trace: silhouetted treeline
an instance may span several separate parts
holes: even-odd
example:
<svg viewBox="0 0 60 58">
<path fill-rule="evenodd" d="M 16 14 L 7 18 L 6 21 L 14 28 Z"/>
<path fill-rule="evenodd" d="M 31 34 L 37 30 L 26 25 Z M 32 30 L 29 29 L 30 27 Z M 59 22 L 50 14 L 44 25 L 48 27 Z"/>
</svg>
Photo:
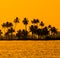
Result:
<svg viewBox="0 0 60 58">
<path fill-rule="evenodd" d="M 23 29 L 21 30 L 20 28 L 18 31 L 15 30 L 16 26 L 19 26 L 17 24 L 20 23 L 20 21 L 19 18 L 17 17 L 14 20 L 15 25 L 14 26 L 12 22 L 6 22 L 1 25 L 3 29 L 3 33 L 2 30 L 0 30 L 0 40 L 54 40 L 55 39 L 57 40 L 57 39 L 60 39 L 60 37 L 57 36 L 58 33 L 58 31 L 57 31 L 56 27 L 53 27 L 51 25 L 45 26 L 45 25 L 43 21 L 40 21 L 39 19 L 34 19 L 31 21 L 31 25 L 29 27 L 26 26 L 29 24 L 29 20 L 26 18 L 24 18 L 22 22 L 25 25 L 25 29 Z M 3 35 L 4 32 L 4 35 Z M 14 27 L 15 26 L 15 27 Z M 28 29 L 29 29 L 29 30 Z"/>
</svg>

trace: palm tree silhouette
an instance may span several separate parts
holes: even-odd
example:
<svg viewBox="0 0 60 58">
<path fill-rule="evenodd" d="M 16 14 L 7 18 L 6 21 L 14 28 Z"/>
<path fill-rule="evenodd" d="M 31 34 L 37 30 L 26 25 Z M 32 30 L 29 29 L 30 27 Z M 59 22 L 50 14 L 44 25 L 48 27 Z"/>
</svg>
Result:
<svg viewBox="0 0 60 58">
<path fill-rule="evenodd" d="M 39 20 L 40 19 L 36 19 L 37 26 L 38 26 Z"/>
<path fill-rule="evenodd" d="M 48 27 L 44 27 L 43 30 L 43 34 L 45 37 L 46 38 L 49 34 Z"/>
<path fill-rule="evenodd" d="M 14 28 L 16 28 L 17 23 L 21 23 L 19 22 L 19 18 L 17 16 L 14 20 L 15 26 Z"/>
<path fill-rule="evenodd" d="M 1 36 L 3 33 L 0 29 L 0 39 L 2 39 L 2 36 Z"/>
<path fill-rule="evenodd" d="M 5 38 L 3 39 L 8 40 L 9 40 L 9 32 L 8 31 L 4 34 Z"/>
<path fill-rule="evenodd" d="M 8 29 L 8 33 L 12 34 L 11 35 L 11 39 L 14 39 L 12 37 L 14 31 L 15 33 L 15 30 L 11 27 L 12 28 Z"/>
<path fill-rule="evenodd" d="M 16 37 L 18 37 L 18 40 L 22 39 L 22 31 L 20 30 L 18 30 L 16 34 Z"/>
<path fill-rule="evenodd" d="M 27 18 L 24 18 L 23 23 L 25 25 L 25 29 L 27 32 L 27 28 L 28 22 L 29 22 Z"/>
<path fill-rule="evenodd" d="M 32 32 L 32 38 L 34 38 L 34 34 L 38 34 L 37 33 L 38 26 L 36 25 L 31 25 L 30 28 L 30 32 Z"/>
<path fill-rule="evenodd" d="M 52 26 L 50 25 L 48 25 L 49 37 L 51 34 L 51 30 Z"/>
<path fill-rule="evenodd" d="M 14 32 L 16 32 L 16 30 L 13 28 L 13 23 L 12 22 L 8 22 L 8 21 L 5 23 L 2 24 L 2 28 L 4 28 L 4 33 L 2 32 L 2 30 L 0 30 L 0 39 L 6 39 L 6 40 L 9 40 L 9 39 L 12 40 L 12 39 L 17 39 L 17 40 L 26 40 L 26 39 L 31 39 L 31 40 L 34 40 L 34 39 L 39 39 L 40 41 L 41 39 L 48 39 L 48 38 L 51 40 L 51 39 L 53 39 L 53 38 L 56 39 L 56 37 L 55 36 L 57 35 L 58 32 L 58 30 L 56 29 L 56 27 L 52 27 L 51 25 L 45 26 L 45 25 L 43 21 L 41 21 L 41 22 L 39 21 L 39 19 L 33 19 L 31 22 L 32 22 L 32 25 L 30 25 L 29 30 L 27 29 L 28 22 L 30 21 L 25 17 L 22 22 L 25 25 L 25 29 L 20 30 L 20 28 L 15 35 Z M 15 29 L 17 25 L 16 24 L 19 23 L 19 18 L 17 17 L 14 19 L 14 23 L 15 23 Z M 32 34 L 28 33 L 31 32 Z M 4 36 L 1 35 L 4 34 Z M 39 26 L 41 26 L 41 28 Z M 5 31 L 5 30 L 7 30 Z M 51 36 L 51 35 L 53 35 Z M 39 23 L 40 22 L 40 23 Z M 2 36 L 2 37 L 1 36 Z M 37 37 L 38 36 L 38 37 Z"/>
<path fill-rule="evenodd" d="M 28 31 L 23 29 L 22 32 L 23 39 L 27 39 Z"/>
<path fill-rule="evenodd" d="M 13 25 L 11 22 L 6 22 L 5 24 L 8 32 L 8 29 L 12 27 Z"/>
<path fill-rule="evenodd" d="M 48 28 L 51 28 L 51 25 L 48 25 Z"/>
<path fill-rule="evenodd" d="M 43 21 L 42 20 L 40 23 L 41 29 L 44 25 Z"/>
<path fill-rule="evenodd" d="M 13 26 L 13 25 L 10 21 L 9 25 L 11 29 Z"/>
<path fill-rule="evenodd" d="M 4 34 L 5 32 L 6 24 L 4 22 L 2 25 L 2 28 L 4 28 Z"/>
<path fill-rule="evenodd" d="M 41 33 L 41 29 L 40 28 L 38 29 L 37 30 L 38 39 L 40 39 Z"/>
<path fill-rule="evenodd" d="M 58 30 L 54 27 L 51 28 L 52 35 L 56 35 L 58 31 L 56 31 Z"/>
<path fill-rule="evenodd" d="M 38 19 L 34 19 L 30 22 L 32 22 L 33 25 L 34 23 L 34 25 L 40 22 L 39 21 Z"/>
<path fill-rule="evenodd" d="M 33 30 L 34 26 L 32 24 L 30 27 L 30 32 L 32 32 L 32 39 L 34 36 L 34 28 Z"/>
</svg>

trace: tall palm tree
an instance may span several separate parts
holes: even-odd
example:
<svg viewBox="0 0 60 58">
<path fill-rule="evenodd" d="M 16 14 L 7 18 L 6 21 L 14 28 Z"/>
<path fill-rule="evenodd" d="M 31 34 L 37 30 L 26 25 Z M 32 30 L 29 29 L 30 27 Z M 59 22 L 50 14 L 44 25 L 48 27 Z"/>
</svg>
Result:
<svg viewBox="0 0 60 58">
<path fill-rule="evenodd" d="M 27 28 L 28 22 L 29 22 L 27 18 L 24 18 L 23 23 L 25 25 L 25 29 L 27 32 Z"/>
<path fill-rule="evenodd" d="M 34 31 L 33 33 L 34 29 L 34 26 L 32 24 L 30 27 L 30 32 L 32 32 L 32 39 L 34 36 Z"/>
<path fill-rule="evenodd" d="M 14 20 L 15 26 L 14 28 L 16 28 L 17 23 L 19 23 L 19 18 L 17 16 Z"/>
</svg>

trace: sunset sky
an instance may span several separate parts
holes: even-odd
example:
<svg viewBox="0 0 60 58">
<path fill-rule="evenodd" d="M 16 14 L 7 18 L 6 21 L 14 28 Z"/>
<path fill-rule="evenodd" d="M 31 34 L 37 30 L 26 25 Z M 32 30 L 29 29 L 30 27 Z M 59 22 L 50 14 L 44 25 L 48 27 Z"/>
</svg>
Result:
<svg viewBox="0 0 60 58">
<path fill-rule="evenodd" d="M 44 21 L 45 25 L 51 24 L 53 26 L 57 27 L 58 30 L 60 30 L 60 0 L 0 0 L 0 24 L 2 24 L 3 22 L 6 22 L 6 21 L 13 21 L 14 18 L 15 18 L 16 16 L 20 18 L 20 21 L 22 21 L 22 20 L 24 17 L 27 17 L 29 20 L 32 20 L 33 18 L 39 18 L 39 20 Z M 23 28 L 24 27 L 23 24 L 21 23 L 21 25 L 18 27 Z M 30 24 L 30 23 L 29 23 Z M 22 26 L 23 26 L 23 27 Z"/>
</svg>

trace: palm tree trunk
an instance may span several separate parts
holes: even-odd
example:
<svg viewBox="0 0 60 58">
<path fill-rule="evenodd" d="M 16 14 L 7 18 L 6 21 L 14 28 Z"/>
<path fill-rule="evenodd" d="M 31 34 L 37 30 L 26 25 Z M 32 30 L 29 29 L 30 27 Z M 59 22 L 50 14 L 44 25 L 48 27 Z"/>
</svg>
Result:
<svg viewBox="0 0 60 58">
<path fill-rule="evenodd" d="M 12 39 L 12 32 L 11 34 L 11 41 Z"/>
<path fill-rule="evenodd" d="M 25 29 L 27 32 L 27 25 L 25 25 Z M 25 38 L 27 38 L 27 35 L 25 35 Z"/>
<path fill-rule="evenodd" d="M 15 30 L 16 28 L 16 22 L 14 28 Z"/>
<path fill-rule="evenodd" d="M 32 31 L 32 40 L 34 37 L 34 35 Z"/>
<path fill-rule="evenodd" d="M 25 29 L 27 32 L 27 25 L 25 25 Z"/>
</svg>

